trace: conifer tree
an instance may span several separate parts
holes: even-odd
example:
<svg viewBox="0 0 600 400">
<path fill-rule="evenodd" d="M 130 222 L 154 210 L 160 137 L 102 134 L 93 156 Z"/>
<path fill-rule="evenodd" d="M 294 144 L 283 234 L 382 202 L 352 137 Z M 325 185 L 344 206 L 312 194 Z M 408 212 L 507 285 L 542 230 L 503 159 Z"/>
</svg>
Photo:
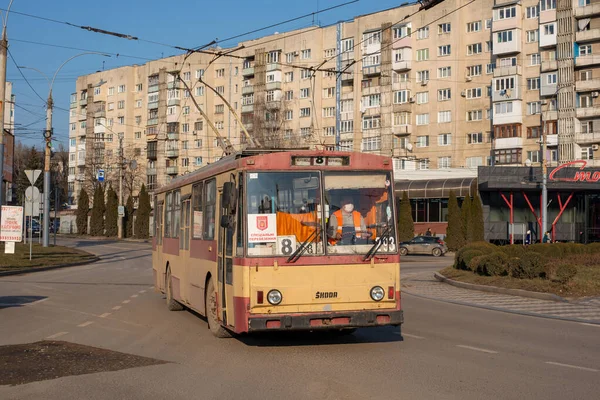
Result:
<svg viewBox="0 0 600 400">
<path fill-rule="evenodd" d="M 458 251 L 465 243 L 461 214 L 456 195 L 454 191 L 450 191 L 448 205 L 448 226 L 447 230 L 446 243 L 450 251 Z"/>
<path fill-rule="evenodd" d="M 466 195 L 464 199 L 461 208 L 462 231 L 463 233 L 464 243 L 467 244 L 472 242 L 472 238 L 469 229 L 471 226 L 471 216 L 472 218 L 471 209 L 471 201 L 470 196 Z"/>
<path fill-rule="evenodd" d="M 478 190 L 475 189 L 473 199 L 471 205 L 471 214 L 469 232 L 471 240 L 475 242 L 478 241 L 485 241 L 484 228 L 483 209 L 479 195 Z"/>
<path fill-rule="evenodd" d="M 118 201 L 116 193 L 111 186 L 107 191 L 106 201 L 105 218 L 105 236 L 110 237 L 114 237 L 118 235 Z"/>
<path fill-rule="evenodd" d="M 88 221 L 89 203 L 89 198 L 87 192 L 82 188 L 79 194 L 77 206 L 76 222 L 77 232 L 79 235 L 83 235 L 87 234 Z"/>
<path fill-rule="evenodd" d="M 406 241 L 413 239 L 414 235 L 414 222 L 412 216 L 412 208 L 408 196 L 407 192 L 403 192 L 402 199 L 400 203 L 399 209 L 398 238 L 401 242 Z"/>
<path fill-rule="evenodd" d="M 125 212 L 125 233 L 124 237 L 129 237 L 130 239 L 133 235 L 133 222 L 134 204 L 133 199 L 131 195 L 129 195 L 126 203 Z"/>
<path fill-rule="evenodd" d="M 139 194 L 139 198 L 138 207 L 135 226 L 135 236 L 140 239 L 147 239 L 149 236 L 149 218 L 151 210 L 150 198 L 147 192 L 144 184 L 143 183 Z"/>
<path fill-rule="evenodd" d="M 105 208 L 104 191 L 102 185 L 98 185 L 95 190 L 94 195 L 91 217 L 90 224 L 90 235 L 95 236 L 104 236 L 104 220 Z"/>
</svg>

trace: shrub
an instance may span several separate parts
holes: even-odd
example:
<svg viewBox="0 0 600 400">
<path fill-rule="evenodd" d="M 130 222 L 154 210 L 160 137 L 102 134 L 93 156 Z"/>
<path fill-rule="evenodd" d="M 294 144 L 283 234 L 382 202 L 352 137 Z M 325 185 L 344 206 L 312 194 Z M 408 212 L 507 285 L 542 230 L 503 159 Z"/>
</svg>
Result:
<svg viewBox="0 0 600 400">
<path fill-rule="evenodd" d="M 511 258 L 518 258 L 522 256 L 522 255 L 526 253 L 527 249 L 521 245 L 506 245 L 508 246 L 503 246 L 499 248 L 501 251 Z"/>
<path fill-rule="evenodd" d="M 542 277 L 545 277 L 545 264 L 546 266 L 545 258 L 541 255 L 535 252 L 526 252 L 523 256 L 519 258 L 520 262 L 519 263 L 511 262 L 510 272 L 513 277 L 521 279 L 530 279 Z"/>
<path fill-rule="evenodd" d="M 508 275 L 514 277 L 518 277 L 522 268 L 522 262 L 521 258 L 517 257 L 510 257 L 510 255 L 506 264 L 507 266 L 507 271 Z"/>
<path fill-rule="evenodd" d="M 507 264 L 509 257 L 504 253 L 500 251 L 496 251 L 496 252 L 486 255 L 479 261 L 479 265 L 477 271 L 479 274 L 493 276 L 501 276 L 507 274 Z"/>
<path fill-rule="evenodd" d="M 468 269 L 475 273 L 476 273 L 480 270 L 481 270 L 482 261 L 486 258 L 486 255 L 479 255 L 481 256 L 476 256 L 472 258 L 468 265 Z"/>
<path fill-rule="evenodd" d="M 460 259 L 459 257 L 457 264 L 456 262 L 457 268 L 458 269 L 462 269 L 467 270 L 471 268 L 469 266 L 472 259 L 478 256 L 482 256 L 485 253 L 477 249 L 468 249 L 468 248 L 464 251 L 460 252 Z"/>
<path fill-rule="evenodd" d="M 554 282 L 565 284 L 573 278 L 577 273 L 577 268 L 573 264 L 565 262 L 560 263 L 549 263 L 546 268 L 546 278 Z"/>
</svg>

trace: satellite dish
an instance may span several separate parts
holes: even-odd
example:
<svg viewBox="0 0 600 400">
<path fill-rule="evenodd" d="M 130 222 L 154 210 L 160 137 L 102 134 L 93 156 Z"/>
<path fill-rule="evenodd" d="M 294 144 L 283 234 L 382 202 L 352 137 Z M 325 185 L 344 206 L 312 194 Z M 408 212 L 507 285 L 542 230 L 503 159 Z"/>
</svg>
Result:
<svg viewBox="0 0 600 400">
<path fill-rule="evenodd" d="M 528 167 L 530 167 L 532 165 L 532 161 L 530 159 L 526 159 L 525 161 L 525 165 Z"/>
<path fill-rule="evenodd" d="M 413 145 L 411 143 L 407 143 L 406 148 L 409 152 L 412 152 L 413 148 Z"/>
</svg>

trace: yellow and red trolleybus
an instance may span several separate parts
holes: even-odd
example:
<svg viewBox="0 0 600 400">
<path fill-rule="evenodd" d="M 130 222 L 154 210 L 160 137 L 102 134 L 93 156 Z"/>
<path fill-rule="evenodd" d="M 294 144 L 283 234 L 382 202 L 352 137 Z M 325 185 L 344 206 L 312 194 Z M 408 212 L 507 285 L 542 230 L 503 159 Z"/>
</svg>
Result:
<svg viewBox="0 0 600 400">
<path fill-rule="evenodd" d="M 256 151 L 236 153 L 173 181 L 156 191 L 153 248 L 153 278 L 156 289 L 165 294 L 169 309 L 178 310 L 187 307 L 207 317 L 209 327 L 216 336 L 259 331 L 340 329 L 390 325 L 399 326 L 402 322 L 399 256 L 397 242 L 392 167 L 391 158 L 361 153 L 312 151 Z"/>
</svg>

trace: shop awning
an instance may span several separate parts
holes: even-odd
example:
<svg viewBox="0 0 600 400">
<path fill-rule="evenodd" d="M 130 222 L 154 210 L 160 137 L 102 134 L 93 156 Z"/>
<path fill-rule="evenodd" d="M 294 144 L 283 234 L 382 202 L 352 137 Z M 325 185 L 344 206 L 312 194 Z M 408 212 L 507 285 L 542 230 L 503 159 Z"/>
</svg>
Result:
<svg viewBox="0 0 600 400">
<path fill-rule="evenodd" d="M 408 197 L 412 199 L 417 198 L 449 198 L 449 192 L 453 190 L 457 197 L 472 196 L 471 188 L 474 187 L 473 183 L 476 182 L 476 178 L 470 177 L 468 178 L 459 178 L 441 179 L 427 180 L 395 181 L 395 192 L 400 196 L 405 190 L 408 194 Z"/>
</svg>

